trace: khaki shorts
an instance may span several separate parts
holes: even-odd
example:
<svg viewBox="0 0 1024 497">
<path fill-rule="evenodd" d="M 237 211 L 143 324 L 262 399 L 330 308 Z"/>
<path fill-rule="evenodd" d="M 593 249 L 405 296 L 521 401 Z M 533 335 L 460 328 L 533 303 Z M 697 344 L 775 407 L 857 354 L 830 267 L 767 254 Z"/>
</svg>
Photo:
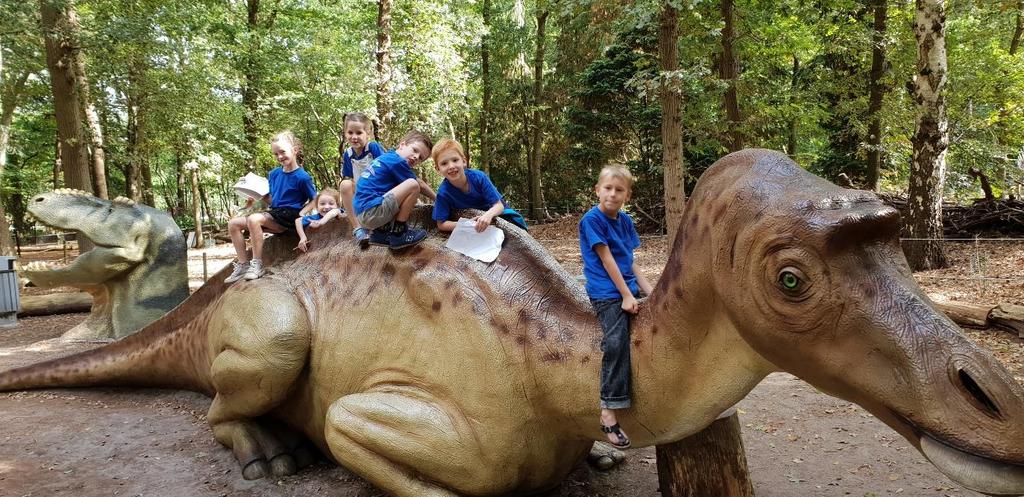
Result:
<svg viewBox="0 0 1024 497">
<path fill-rule="evenodd" d="M 383 196 L 382 203 L 358 214 L 358 219 L 363 227 L 369 229 L 375 229 L 383 226 L 393 221 L 399 211 L 400 206 L 395 196 L 392 192 L 388 192 Z"/>
</svg>

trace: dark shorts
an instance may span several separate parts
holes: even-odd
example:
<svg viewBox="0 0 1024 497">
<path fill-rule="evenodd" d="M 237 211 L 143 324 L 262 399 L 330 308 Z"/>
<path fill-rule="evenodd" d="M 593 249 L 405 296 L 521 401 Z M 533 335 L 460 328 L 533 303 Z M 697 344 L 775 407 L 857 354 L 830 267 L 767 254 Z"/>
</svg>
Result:
<svg viewBox="0 0 1024 497">
<path fill-rule="evenodd" d="M 288 231 L 295 231 L 295 220 L 300 217 L 300 209 L 288 207 L 280 207 L 276 208 L 272 208 L 267 212 L 274 220 Z"/>
</svg>

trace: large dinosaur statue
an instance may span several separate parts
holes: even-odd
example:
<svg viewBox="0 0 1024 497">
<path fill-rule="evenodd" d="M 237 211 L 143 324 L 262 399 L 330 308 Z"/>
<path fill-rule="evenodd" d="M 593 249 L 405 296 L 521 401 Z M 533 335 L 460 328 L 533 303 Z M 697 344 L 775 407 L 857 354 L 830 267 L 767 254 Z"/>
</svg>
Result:
<svg viewBox="0 0 1024 497">
<path fill-rule="evenodd" d="M 111 201 L 100 199 L 80 190 L 60 189 L 32 197 L 28 207 L 29 214 L 42 224 L 62 230 L 72 230 L 95 244 L 95 248 L 82 254 L 67 266 L 38 262 L 27 264 L 21 271 L 31 282 L 40 287 L 74 286 L 88 292 L 94 297 L 90 317 L 61 337 L 65 340 L 89 340 L 118 339 L 133 333 L 164 315 L 188 297 L 187 251 L 181 230 L 167 213 L 122 197 Z"/>
<path fill-rule="evenodd" d="M 602 436 L 597 420 L 600 329 L 581 290 L 542 247 L 509 224 L 498 221 L 508 234 L 502 256 L 488 265 L 444 249 L 436 238 L 400 254 L 374 249 L 365 252 L 324 228 L 313 240 L 317 249 L 295 257 L 286 243 L 268 243 L 269 277 L 225 287 L 216 277 L 181 306 L 137 334 L 93 351 L 0 374 L 0 390 L 70 386 L 153 386 L 194 389 L 214 396 L 207 418 L 217 439 L 233 450 L 248 479 L 292 473 L 306 456 L 292 430 L 300 432 L 336 461 L 395 496 L 495 495 L 538 491 L 556 485 Z M 804 171 L 783 155 L 761 149 L 728 154 L 704 174 L 690 199 L 667 266 L 654 292 L 642 305 L 633 327 L 634 406 L 619 418 L 637 447 L 679 440 L 702 429 L 773 371 L 787 370 L 829 393 L 859 403 L 904 436 L 944 473 L 966 487 L 994 494 L 1024 493 L 1024 393 L 1000 364 L 961 335 L 916 286 L 899 248 L 897 213 L 869 193 L 841 189 Z"/>
</svg>

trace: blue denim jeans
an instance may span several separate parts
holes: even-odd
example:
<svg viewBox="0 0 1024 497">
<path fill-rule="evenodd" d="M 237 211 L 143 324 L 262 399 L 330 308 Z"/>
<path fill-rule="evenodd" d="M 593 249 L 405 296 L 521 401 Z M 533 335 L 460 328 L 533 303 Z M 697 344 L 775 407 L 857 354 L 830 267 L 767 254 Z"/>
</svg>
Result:
<svg viewBox="0 0 1024 497">
<path fill-rule="evenodd" d="M 596 313 L 603 331 L 601 346 L 603 354 L 600 381 L 600 408 L 605 409 L 619 409 L 628 408 L 631 404 L 631 371 L 630 348 L 630 315 L 622 309 L 622 298 L 618 299 L 591 299 L 591 303 Z"/>
</svg>

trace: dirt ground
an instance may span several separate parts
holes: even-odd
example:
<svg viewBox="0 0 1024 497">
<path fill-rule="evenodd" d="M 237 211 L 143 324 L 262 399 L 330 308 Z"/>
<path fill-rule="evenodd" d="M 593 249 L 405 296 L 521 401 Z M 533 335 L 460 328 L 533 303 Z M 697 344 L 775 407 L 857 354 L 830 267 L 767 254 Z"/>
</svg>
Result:
<svg viewBox="0 0 1024 497">
<path fill-rule="evenodd" d="M 190 392 L 130 389 L 68 389 L 0 394 L 0 497 L 69 496 L 329 496 L 364 497 L 384 495 L 350 472 L 325 461 L 281 480 L 245 481 L 230 452 L 215 442 L 204 418 L 210 400 Z M 748 461 L 757 496 L 766 497 L 809 496 L 980 496 L 955 485 L 935 469 L 903 439 L 858 406 L 826 395 L 787 373 L 771 374 L 738 405 Z M 981 302 L 1024 303 L 1024 243 L 959 244 L 950 248 L 953 268 L 917 274 L 923 286 L 937 298 Z M 606 473 L 581 464 L 549 497 L 616 496 L 659 496 L 654 448 L 628 450 L 626 463 Z M 58 336 L 84 318 L 81 314 L 21 319 L 16 328 L 0 330 L 0 371 L 97 346 L 93 344 L 55 344 L 44 341 Z M 1020 383 L 1024 383 L 1024 340 L 997 330 L 964 330 L 971 339 L 995 353 Z M 532 230 L 570 272 L 577 275 L 580 269 L 574 218 Z M 637 260 L 653 280 L 668 257 L 664 237 L 646 237 Z M 230 260 L 230 251 L 220 246 L 206 250 L 210 275 Z M 196 287 L 202 281 L 202 251 L 191 251 L 190 271 Z"/>
</svg>

